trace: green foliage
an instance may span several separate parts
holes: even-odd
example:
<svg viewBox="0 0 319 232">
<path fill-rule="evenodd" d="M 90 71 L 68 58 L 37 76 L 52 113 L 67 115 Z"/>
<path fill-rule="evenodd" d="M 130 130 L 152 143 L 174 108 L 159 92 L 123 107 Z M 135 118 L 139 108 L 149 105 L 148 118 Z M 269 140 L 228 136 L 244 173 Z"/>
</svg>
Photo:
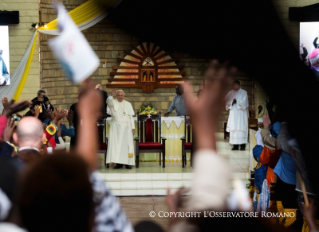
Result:
<svg viewBox="0 0 319 232">
<path fill-rule="evenodd" d="M 156 107 L 152 104 L 154 103 L 148 102 L 144 103 L 141 106 L 139 112 L 140 110 L 140 115 L 146 115 L 150 114 L 155 115 L 157 114 Z"/>
</svg>

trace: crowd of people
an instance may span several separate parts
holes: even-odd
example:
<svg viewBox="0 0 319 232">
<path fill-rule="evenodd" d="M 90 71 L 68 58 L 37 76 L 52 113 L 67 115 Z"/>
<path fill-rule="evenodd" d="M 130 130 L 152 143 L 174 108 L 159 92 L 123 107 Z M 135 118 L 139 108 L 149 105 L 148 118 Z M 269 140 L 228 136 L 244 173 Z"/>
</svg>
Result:
<svg viewBox="0 0 319 232">
<path fill-rule="evenodd" d="M 319 219 L 319 215 L 316 209 L 318 203 L 318 199 L 309 182 L 309 172 L 299 146 L 296 139 L 289 134 L 289 126 L 285 119 L 284 115 L 278 108 L 274 112 L 272 105 L 267 102 L 265 113 L 262 118 L 263 122 L 258 124 L 260 128 L 256 133 L 256 138 L 257 144 L 253 149 L 253 156 L 258 165 L 255 167 L 254 180 L 255 186 L 254 190 L 253 203 L 255 211 L 267 211 L 274 203 L 278 212 L 282 214 L 278 222 L 286 227 L 291 227 L 298 231 L 311 231 L 318 227 L 318 222 L 314 219 Z M 310 223 L 307 219 L 309 212 L 305 211 L 304 207 L 312 203 L 312 220 Z M 274 184 L 274 199 L 270 202 L 270 190 Z M 292 212 L 294 217 L 285 216 Z"/>
<path fill-rule="evenodd" d="M 101 106 L 105 109 L 104 98 L 88 79 L 79 95 L 79 100 L 70 111 L 54 109 L 43 91 L 39 91 L 37 97 L 33 102 L 23 101 L 16 103 L 5 98 L 1 99 L 4 109 L 0 118 L 1 149 L 0 154 L 0 231 L 14 232 L 71 231 L 83 232 L 94 231 L 163 231 L 160 226 L 151 221 L 142 221 L 133 227 L 119 203 L 97 171 L 98 135 L 96 120 L 101 119 Z M 189 212 L 202 212 L 201 217 L 181 218 L 176 216 L 185 192 L 181 189 L 173 194 L 168 191 L 167 200 L 168 210 L 173 213 L 170 219 L 169 231 L 206 231 L 219 230 L 232 231 L 242 227 L 249 231 L 285 231 L 285 228 L 271 223 L 266 219 L 229 217 L 204 217 L 204 211 L 229 212 L 233 210 L 242 211 L 243 202 L 235 198 L 230 210 L 228 202 L 230 174 L 230 164 L 218 155 L 215 136 L 218 126 L 219 118 L 227 102 L 234 101 L 229 96 L 225 99 L 227 87 L 232 84 L 237 69 L 226 64 L 220 65 L 215 59 L 210 65 L 205 75 L 205 88 L 199 91 L 200 98 L 195 102 L 192 86 L 187 82 L 183 86 L 185 103 L 192 118 L 193 132 L 196 138 L 196 145 L 194 155 L 194 176 L 190 190 L 190 194 L 183 203 Z M 295 141 L 289 137 L 286 124 L 277 120 L 271 122 L 264 117 L 264 129 L 260 132 L 262 151 L 269 158 L 260 158 L 255 158 L 264 165 L 271 179 L 276 174 L 277 178 L 276 191 L 284 209 L 291 209 L 295 200 L 299 199 L 299 205 L 312 232 L 317 230 L 315 215 L 316 198 L 307 182 L 307 170 L 303 163 L 301 154 Z M 113 117 L 117 115 L 120 124 L 124 115 L 130 120 L 133 113 L 128 103 L 120 104 L 124 98 L 124 91 L 111 92 L 107 100 Z M 68 153 L 63 146 L 63 134 L 77 139 Z M 302 183 L 305 183 L 310 204 L 305 206 L 301 193 Z M 18 114 L 29 107 L 30 113 L 17 122 L 13 121 Z M 272 151 L 282 150 L 277 162 L 272 160 Z M 115 125 L 113 129 L 116 133 L 122 133 L 123 127 Z M 69 122 L 69 128 L 62 124 L 61 120 L 66 117 Z M 122 145 L 120 140 L 111 150 L 118 153 L 117 147 Z M 298 183 L 297 168 L 303 180 Z M 120 151 L 127 158 L 128 149 Z M 131 124 L 130 131 L 125 134 L 134 134 Z M 258 189 L 261 194 L 264 189 Z M 280 126 L 279 131 L 275 126 Z M 115 102 L 113 95 L 117 98 Z"/>
</svg>

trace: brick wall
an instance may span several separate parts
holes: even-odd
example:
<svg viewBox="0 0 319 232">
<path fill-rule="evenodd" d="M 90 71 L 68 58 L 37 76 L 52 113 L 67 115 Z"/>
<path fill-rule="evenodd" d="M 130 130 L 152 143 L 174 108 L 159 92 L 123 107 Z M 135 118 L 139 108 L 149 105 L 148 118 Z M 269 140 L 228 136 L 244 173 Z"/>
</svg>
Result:
<svg viewBox="0 0 319 232">
<path fill-rule="evenodd" d="M 16 69 L 26 50 L 34 32 L 34 30 L 30 25 L 39 21 L 39 16 L 38 12 L 39 8 L 38 0 L 2 0 L 0 3 L 0 9 L 10 11 L 19 11 L 20 17 L 20 23 L 16 25 L 9 25 L 9 37 L 10 59 L 10 74 L 13 74 Z M 39 62 L 38 45 L 38 41 L 36 46 L 28 77 L 21 95 L 19 100 L 26 99 L 30 99 L 30 100 L 36 96 L 36 93 L 40 87 Z"/>
<path fill-rule="evenodd" d="M 131 35 L 127 34 L 106 19 L 104 20 L 83 32 L 94 50 L 100 59 L 100 66 L 91 76 L 95 84 L 100 83 L 104 86 L 104 90 L 110 93 L 112 90 L 105 87 L 108 82 L 109 74 L 112 70 L 112 65 L 119 65 L 117 58 L 125 58 L 124 50 L 132 50 L 130 44 L 138 45 L 138 38 Z M 69 108 L 71 104 L 77 101 L 77 96 L 81 87 L 80 85 L 75 85 L 65 79 L 64 74 L 49 48 L 46 41 L 53 36 L 44 35 L 40 35 L 41 77 L 41 87 L 46 90 L 49 97 L 53 105 L 62 108 Z M 133 88 L 123 88 L 126 93 L 126 100 L 130 101 L 135 111 L 139 109 L 142 103 L 147 102 L 152 102 L 156 105 L 157 109 L 163 113 L 166 112 L 175 94 L 175 88 L 163 88 L 155 89 L 154 93 L 148 94 L 142 93 L 141 89 Z M 178 64 L 184 65 L 185 77 L 189 79 L 194 86 L 194 91 L 197 92 L 202 86 L 202 76 L 209 61 L 197 57 L 193 57 L 187 54 L 173 51 L 171 55 L 174 58 L 179 58 Z M 56 18 L 56 13 L 51 9 L 51 5 L 42 0 L 40 6 L 42 16 L 43 22 L 48 22 Z M 244 74 L 240 73 L 239 77 L 245 90 L 249 93 L 250 104 L 252 95 L 252 80 Z M 227 120 L 227 112 L 224 112 L 220 124 L 220 131 L 224 130 L 222 121 Z M 64 2 L 69 11 L 76 7 L 77 3 L 73 2 L 72 4 Z M 107 61 L 107 68 L 102 67 L 104 61 Z"/>
<path fill-rule="evenodd" d="M 64 108 L 68 108 L 76 99 L 80 86 L 74 85 L 66 80 L 63 73 L 48 48 L 46 42 L 50 36 L 40 34 L 40 40 L 41 44 L 40 49 L 41 63 L 39 66 L 39 48 L 37 43 L 33 59 L 27 81 L 21 95 L 20 99 L 30 99 L 34 97 L 36 92 L 40 87 L 45 89 L 55 105 Z M 40 0 L 40 8 L 37 0 L 3 0 L 0 4 L 2 10 L 20 10 L 20 25 L 9 25 L 10 45 L 10 73 L 14 72 L 22 57 L 26 49 L 34 31 L 31 27 L 31 24 L 39 21 L 39 10 L 43 22 L 48 22 L 56 18 L 56 14 L 52 6 L 52 0 Z M 123 50 L 130 50 L 129 44 L 137 44 L 138 39 L 126 34 L 120 29 L 110 23 L 106 19 L 104 21 L 87 30 L 84 32 L 89 41 L 101 60 L 101 64 L 99 68 L 92 76 L 95 82 L 105 85 L 112 65 L 119 65 L 116 61 L 116 57 L 124 57 Z M 277 0 L 273 1 L 280 19 L 285 29 L 289 34 L 292 41 L 297 47 L 299 42 L 299 23 L 288 21 L 288 7 L 303 6 L 317 3 L 317 1 L 311 0 L 298 1 L 292 0 Z M 139 108 L 140 104 L 145 101 L 147 97 L 151 96 L 159 110 L 165 111 L 174 95 L 174 89 L 158 89 L 150 95 L 141 93 L 139 89 L 124 89 L 127 93 L 127 100 L 131 101 L 135 110 Z M 180 58 L 180 63 L 185 65 L 186 77 L 190 79 L 195 86 L 195 92 L 201 87 L 201 75 L 200 71 L 207 61 L 192 57 L 186 54 L 180 54 L 175 52 L 171 56 Z M 255 109 L 267 99 L 267 95 L 259 84 L 255 82 L 254 95 L 254 107 Z M 65 0 L 63 3 L 69 11 L 86 1 L 84 0 Z M 244 80 L 244 84 L 243 88 L 249 91 L 251 98 L 252 90 L 250 78 L 244 76 L 238 78 Z M 108 61 L 106 70 L 102 68 L 102 63 L 106 60 Z M 222 120 L 227 119 L 227 114 L 224 113 Z"/>
</svg>

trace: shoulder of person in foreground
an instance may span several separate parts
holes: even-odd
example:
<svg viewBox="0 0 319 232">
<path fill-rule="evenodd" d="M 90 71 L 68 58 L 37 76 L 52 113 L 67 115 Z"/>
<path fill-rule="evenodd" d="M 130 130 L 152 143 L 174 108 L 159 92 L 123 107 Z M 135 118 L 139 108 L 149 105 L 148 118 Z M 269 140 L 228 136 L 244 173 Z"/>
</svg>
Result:
<svg viewBox="0 0 319 232">
<path fill-rule="evenodd" d="M 96 214 L 95 220 L 96 226 L 95 231 L 100 232 L 113 231 L 117 231 L 134 232 L 133 228 L 130 222 L 121 208 L 120 203 L 107 187 L 99 172 L 95 171 L 90 176 L 90 181 L 91 181 L 94 193 L 94 199 L 96 206 L 95 212 Z"/>
</svg>

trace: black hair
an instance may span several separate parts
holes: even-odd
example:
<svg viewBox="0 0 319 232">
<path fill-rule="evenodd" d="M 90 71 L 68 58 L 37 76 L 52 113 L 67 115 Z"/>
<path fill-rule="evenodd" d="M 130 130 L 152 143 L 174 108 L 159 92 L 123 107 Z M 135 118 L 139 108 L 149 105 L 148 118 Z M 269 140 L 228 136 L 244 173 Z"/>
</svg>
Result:
<svg viewBox="0 0 319 232">
<path fill-rule="evenodd" d="M 40 93 L 47 93 L 43 90 L 38 90 L 37 94 L 38 96 L 42 94 Z"/>
<path fill-rule="evenodd" d="M 35 106 L 42 105 L 42 102 L 41 102 L 37 100 L 33 102 L 30 108 L 31 110 L 34 109 Z"/>
<path fill-rule="evenodd" d="M 164 232 L 163 228 L 162 228 L 156 223 L 152 221 L 148 220 L 143 220 L 145 221 L 138 222 L 134 227 L 134 231 L 137 232 L 150 232 L 148 231 L 157 232 Z"/>
<path fill-rule="evenodd" d="M 235 80 L 233 83 L 233 84 L 237 84 L 240 85 L 240 81 L 239 80 Z"/>
<path fill-rule="evenodd" d="M 64 152 L 61 152 L 54 155 L 45 157 L 39 159 L 29 166 L 25 173 L 25 177 L 21 184 L 18 200 L 18 209 L 22 224 L 28 231 L 37 232 L 47 231 L 48 232 L 67 232 L 71 231 L 84 232 L 92 231 L 94 215 L 93 191 L 87 171 L 88 167 L 84 161 L 76 155 L 71 155 Z"/>
</svg>

